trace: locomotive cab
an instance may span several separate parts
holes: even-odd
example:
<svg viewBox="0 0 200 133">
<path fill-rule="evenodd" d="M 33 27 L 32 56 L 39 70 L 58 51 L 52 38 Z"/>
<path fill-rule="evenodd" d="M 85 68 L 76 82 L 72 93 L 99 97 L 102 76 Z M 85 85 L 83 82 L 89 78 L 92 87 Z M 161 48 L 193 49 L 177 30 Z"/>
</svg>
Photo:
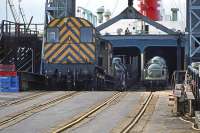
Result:
<svg viewBox="0 0 200 133">
<path fill-rule="evenodd" d="M 155 57 L 154 57 L 148 61 L 144 70 L 144 85 L 147 87 L 163 87 L 167 86 L 168 82 L 168 71 L 167 67 L 166 62 L 162 57 L 157 56 Z"/>
<path fill-rule="evenodd" d="M 44 34 L 43 43 L 43 48 L 42 65 L 41 72 L 47 77 L 48 81 L 49 87 L 53 87 L 67 89 L 74 89 L 78 87 L 86 88 L 85 83 L 90 81 L 94 79 L 94 70 L 96 65 L 97 57 L 97 52 L 96 35 L 95 37 L 96 31 L 92 24 L 88 21 L 82 18 L 72 17 L 66 17 L 62 18 L 55 18 L 50 21 L 47 25 L 45 30 L 46 34 Z"/>
<path fill-rule="evenodd" d="M 112 88 L 115 83 L 112 69 L 112 46 L 109 41 L 99 38 L 95 28 L 90 22 L 82 18 L 74 17 L 66 17 L 62 18 L 56 18 L 51 20 L 47 25 L 45 30 L 46 34 L 44 34 L 42 64 L 42 73 L 47 77 L 48 81 L 49 88 L 60 88 L 66 90 L 101 90 L 107 88 Z"/>
</svg>

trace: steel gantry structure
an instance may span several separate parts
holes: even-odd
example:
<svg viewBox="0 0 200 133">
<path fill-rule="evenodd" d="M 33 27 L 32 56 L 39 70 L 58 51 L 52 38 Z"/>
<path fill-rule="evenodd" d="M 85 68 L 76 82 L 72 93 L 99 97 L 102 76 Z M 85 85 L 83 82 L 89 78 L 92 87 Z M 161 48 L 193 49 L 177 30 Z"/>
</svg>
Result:
<svg viewBox="0 0 200 133">
<path fill-rule="evenodd" d="M 187 0 L 187 26 L 188 40 L 187 38 L 189 45 L 187 47 L 187 55 L 189 58 L 189 62 L 191 63 L 193 61 L 199 61 L 200 57 L 199 54 L 200 56 L 200 1 L 198 0 Z"/>
<path fill-rule="evenodd" d="M 46 22 L 44 23 L 48 23 L 51 19 L 56 18 L 60 18 L 70 16 L 75 16 L 75 9 L 76 5 L 75 7 L 76 0 L 46 0 L 45 13 L 45 18 Z"/>
</svg>

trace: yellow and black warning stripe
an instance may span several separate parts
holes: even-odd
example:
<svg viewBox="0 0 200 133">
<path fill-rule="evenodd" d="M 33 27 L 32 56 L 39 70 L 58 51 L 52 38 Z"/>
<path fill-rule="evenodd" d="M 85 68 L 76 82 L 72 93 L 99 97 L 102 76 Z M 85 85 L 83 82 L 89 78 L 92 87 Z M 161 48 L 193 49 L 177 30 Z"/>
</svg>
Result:
<svg viewBox="0 0 200 133">
<path fill-rule="evenodd" d="M 92 27 L 93 29 L 93 34 L 95 34 L 95 28 L 93 28 L 93 25 L 88 21 L 84 19 L 80 18 L 73 17 L 69 17 L 70 18 L 55 19 L 53 20 L 49 23 L 48 27 L 53 28 L 57 27 L 61 30 L 60 31 L 59 37 L 60 43 L 80 43 L 80 28 L 83 27 Z M 93 42 L 95 42 L 95 35 L 93 38 Z"/>
<path fill-rule="evenodd" d="M 93 44 L 46 44 L 45 47 L 45 59 L 47 62 L 58 63 L 93 63 L 95 60 L 95 45 Z"/>
<path fill-rule="evenodd" d="M 95 36 L 93 38 L 93 42 L 89 43 L 81 43 L 80 40 L 80 36 L 81 36 L 80 32 L 80 28 L 85 27 L 89 27 L 93 28 L 93 34 L 95 35 L 95 29 L 91 23 L 84 19 L 80 18 L 72 17 L 67 17 L 69 18 L 56 19 L 52 20 L 49 24 L 48 27 L 52 28 L 56 27 L 60 29 L 59 34 L 59 42 L 57 43 L 46 43 L 44 46 L 44 51 L 45 59 L 47 62 L 56 63 L 60 63 L 64 64 L 69 63 L 94 63 L 96 59 L 95 58 L 96 46 L 95 41 Z"/>
</svg>

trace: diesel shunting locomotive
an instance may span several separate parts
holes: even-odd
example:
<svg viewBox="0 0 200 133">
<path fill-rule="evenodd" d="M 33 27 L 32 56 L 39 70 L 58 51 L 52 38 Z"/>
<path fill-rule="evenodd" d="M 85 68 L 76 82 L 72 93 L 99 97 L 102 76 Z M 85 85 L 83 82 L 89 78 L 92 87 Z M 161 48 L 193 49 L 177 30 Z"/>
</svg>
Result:
<svg viewBox="0 0 200 133">
<path fill-rule="evenodd" d="M 148 61 L 144 70 L 144 84 L 148 87 L 161 87 L 159 86 L 165 87 L 167 85 L 168 81 L 168 71 L 167 67 L 166 62 L 162 57 L 156 56 L 154 57 Z"/>
<path fill-rule="evenodd" d="M 95 29 L 92 24 L 88 21 L 82 18 L 74 17 L 66 17 L 64 18 L 56 18 L 51 20 L 47 25 L 45 29 L 46 33 L 44 37 L 43 49 L 42 72 L 47 77 L 48 81 L 48 85 L 53 88 L 54 87 L 58 88 L 78 89 L 94 89 L 98 90 L 108 88 L 113 88 L 116 80 L 121 78 L 115 77 L 115 64 L 112 63 L 112 46 L 108 41 L 100 39 Z M 119 86 L 125 86 L 124 84 Z M 119 82 L 124 83 L 125 82 Z"/>
</svg>

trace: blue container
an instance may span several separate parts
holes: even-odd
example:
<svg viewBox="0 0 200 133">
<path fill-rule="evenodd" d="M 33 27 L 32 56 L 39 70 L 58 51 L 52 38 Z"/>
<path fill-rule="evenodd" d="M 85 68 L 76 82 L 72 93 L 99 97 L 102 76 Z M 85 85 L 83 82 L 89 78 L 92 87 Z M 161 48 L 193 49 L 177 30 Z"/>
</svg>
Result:
<svg viewBox="0 0 200 133">
<path fill-rule="evenodd" d="M 0 92 L 19 92 L 19 80 L 18 76 L 14 77 L 0 77 Z"/>
<path fill-rule="evenodd" d="M 10 79 L 12 78 L 8 77 L 0 77 L 0 87 L 3 88 L 10 88 Z"/>
</svg>

